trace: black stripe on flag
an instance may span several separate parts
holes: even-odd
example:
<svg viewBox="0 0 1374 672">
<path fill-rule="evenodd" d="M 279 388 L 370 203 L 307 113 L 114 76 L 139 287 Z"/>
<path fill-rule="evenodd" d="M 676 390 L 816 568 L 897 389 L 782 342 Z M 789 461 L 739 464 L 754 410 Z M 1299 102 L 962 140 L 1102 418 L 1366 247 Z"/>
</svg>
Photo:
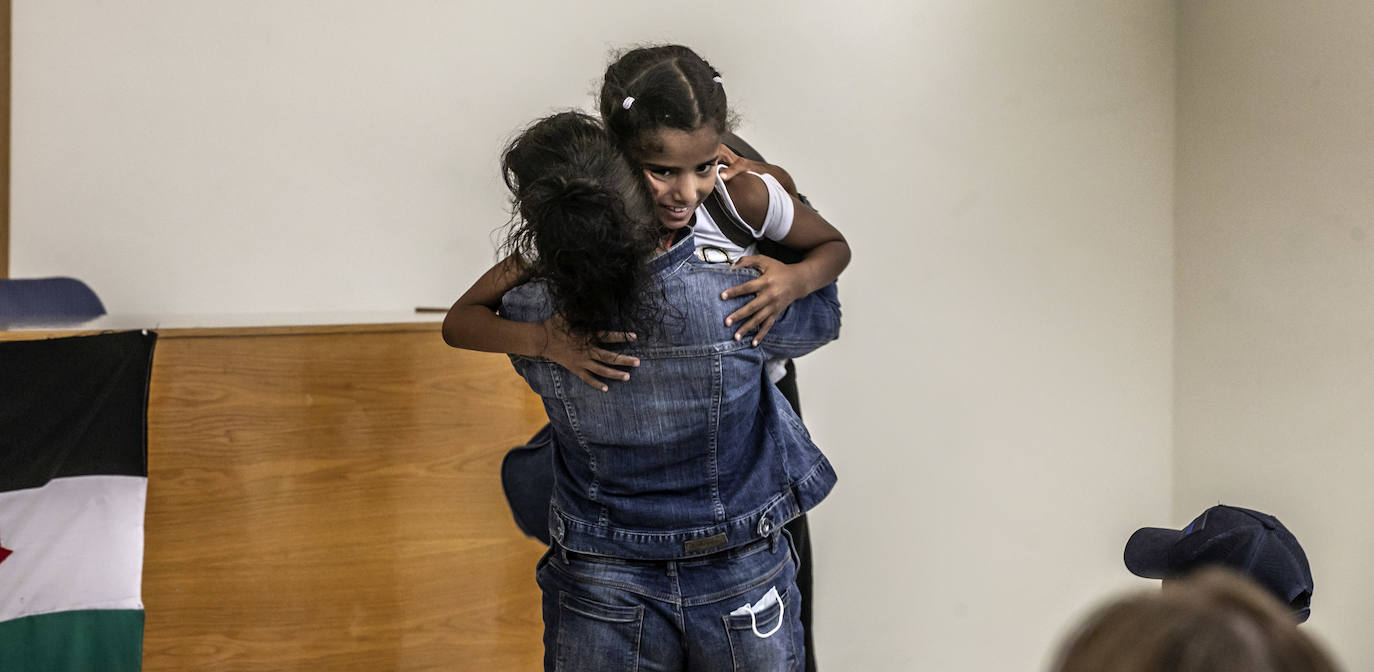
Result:
<svg viewBox="0 0 1374 672">
<path fill-rule="evenodd" d="M 91 475 L 146 476 L 146 405 L 156 334 L 152 332 L 124 332 L 89 336 L 41 340 L 0 342 L 0 491 L 41 487 L 54 478 Z"/>
</svg>

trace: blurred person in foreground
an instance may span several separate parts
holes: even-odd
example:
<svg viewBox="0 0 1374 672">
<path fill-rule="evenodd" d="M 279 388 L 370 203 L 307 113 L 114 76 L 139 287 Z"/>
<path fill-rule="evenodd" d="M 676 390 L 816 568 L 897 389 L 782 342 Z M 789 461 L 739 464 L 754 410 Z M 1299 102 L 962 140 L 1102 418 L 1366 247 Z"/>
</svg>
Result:
<svg viewBox="0 0 1374 672">
<path fill-rule="evenodd" d="M 1091 615 L 1067 638 L 1051 671 L 1059 672 L 1335 672 L 1340 669 L 1315 641 L 1300 630 L 1288 610 L 1264 589 L 1232 570 L 1209 566 L 1186 578 L 1166 583 L 1164 590 L 1135 594 L 1111 602 Z"/>
</svg>

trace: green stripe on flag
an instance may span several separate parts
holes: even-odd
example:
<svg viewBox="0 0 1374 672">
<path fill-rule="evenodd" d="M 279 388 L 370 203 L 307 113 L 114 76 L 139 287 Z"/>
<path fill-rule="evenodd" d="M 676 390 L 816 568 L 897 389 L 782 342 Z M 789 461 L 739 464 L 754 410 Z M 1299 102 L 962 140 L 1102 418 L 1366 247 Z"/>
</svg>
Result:
<svg viewBox="0 0 1374 672">
<path fill-rule="evenodd" d="M 54 613 L 20 618 L 0 623 L 0 670 L 7 672 L 140 672 L 145 614 L 140 610 L 85 610 Z"/>
<path fill-rule="evenodd" d="M 139 672 L 145 619 L 140 597 L 147 481 L 147 401 L 155 333 L 127 333 L 0 343 L 0 557 L 0 672 Z"/>
</svg>

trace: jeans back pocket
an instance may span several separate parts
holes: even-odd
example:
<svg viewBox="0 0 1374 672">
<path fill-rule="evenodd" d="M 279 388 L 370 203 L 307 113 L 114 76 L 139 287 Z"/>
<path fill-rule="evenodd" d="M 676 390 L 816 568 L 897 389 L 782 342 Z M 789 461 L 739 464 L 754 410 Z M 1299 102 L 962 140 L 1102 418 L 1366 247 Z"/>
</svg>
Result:
<svg viewBox="0 0 1374 672">
<path fill-rule="evenodd" d="M 753 613 L 726 615 L 723 619 L 735 671 L 781 671 L 797 669 L 797 657 L 793 636 L 800 626 L 799 617 L 796 610 L 800 606 L 794 601 L 790 601 L 792 590 L 781 593 L 780 600 Z"/>
<path fill-rule="evenodd" d="M 632 672 L 637 668 L 644 611 L 644 606 L 623 606 L 605 605 L 560 590 L 556 670 L 563 672 L 599 671 L 603 670 Z"/>
</svg>

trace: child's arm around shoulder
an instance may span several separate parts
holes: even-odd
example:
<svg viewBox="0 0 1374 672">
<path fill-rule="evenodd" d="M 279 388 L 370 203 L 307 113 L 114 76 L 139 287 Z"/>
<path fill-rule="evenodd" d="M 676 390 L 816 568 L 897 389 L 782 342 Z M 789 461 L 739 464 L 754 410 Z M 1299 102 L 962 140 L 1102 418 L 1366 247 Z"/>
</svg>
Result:
<svg viewBox="0 0 1374 672">
<path fill-rule="evenodd" d="M 786 170 L 779 166 L 760 161 L 743 158 L 737 154 L 725 144 L 721 144 L 718 150 L 718 161 L 726 167 L 721 170 L 720 177 L 727 182 L 731 182 L 737 175 L 753 172 L 771 175 L 776 179 L 786 192 L 794 197 L 798 195 L 794 180 Z"/>
<path fill-rule="evenodd" d="M 778 243 L 805 253 L 798 263 L 788 264 L 763 255 L 750 255 L 739 260 L 734 267 L 753 267 L 761 272 L 760 277 L 728 290 L 722 295 L 722 299 L 749 294 L 755 295 L 751 301 L 727 317 L 726 326 L 744 322 L 736 333 L 736 341 L 754 331 L 753 342 L 757 344 L 766 334 L 781 313 L 794 301 L 834 282 L 850 261 L 851 251 L 843 235 L 814 210 L 800 201 L 796 195 L 789 194 L 793 216 L 790 229 Z M 769 208 L 770 191 L 761 176 L 743 172 L 728 183 L 729 196 L 742 218 L 757 231 L 764 228 Z"/>
<path fill-rule="evenodd" d="M 480 276 L 467 291 L 460 296 L 446 314 L 442 327 L 443 340 L 454 348 L 530 356 L 541 356 L 546 346 L 547 332 L 541 323 L 525 323 L 508 320 L 496 315 L 504 293 L 526 281 L 524 265 L 513 255 L 502 260 Z"/>
<path fill-rule="evenodd" d="M 568 333 L 557 316 L 543 322 L 519 322 L 503 318 L 498 313 L 502 297 L 506 292 L 527 280 L 527 271 L 520 259 L 511 256 L 499 262 L 481 276 L 450 308 L 443 321 L 442 334 L 445 342 L 454 348 L 546 358 L 562 365 L 592 387 L 607 392 L 607 386 L 596 375 L 613 380 L 628 380 L 629 374 L 610 366 L 638 366 L 639 359 L 598 348 L 586 340 L 577 338 Z M 635 338 L 632 334 L 606 332 L 599 335 L 599 342 L 622 342 Z"/>
</svg>

